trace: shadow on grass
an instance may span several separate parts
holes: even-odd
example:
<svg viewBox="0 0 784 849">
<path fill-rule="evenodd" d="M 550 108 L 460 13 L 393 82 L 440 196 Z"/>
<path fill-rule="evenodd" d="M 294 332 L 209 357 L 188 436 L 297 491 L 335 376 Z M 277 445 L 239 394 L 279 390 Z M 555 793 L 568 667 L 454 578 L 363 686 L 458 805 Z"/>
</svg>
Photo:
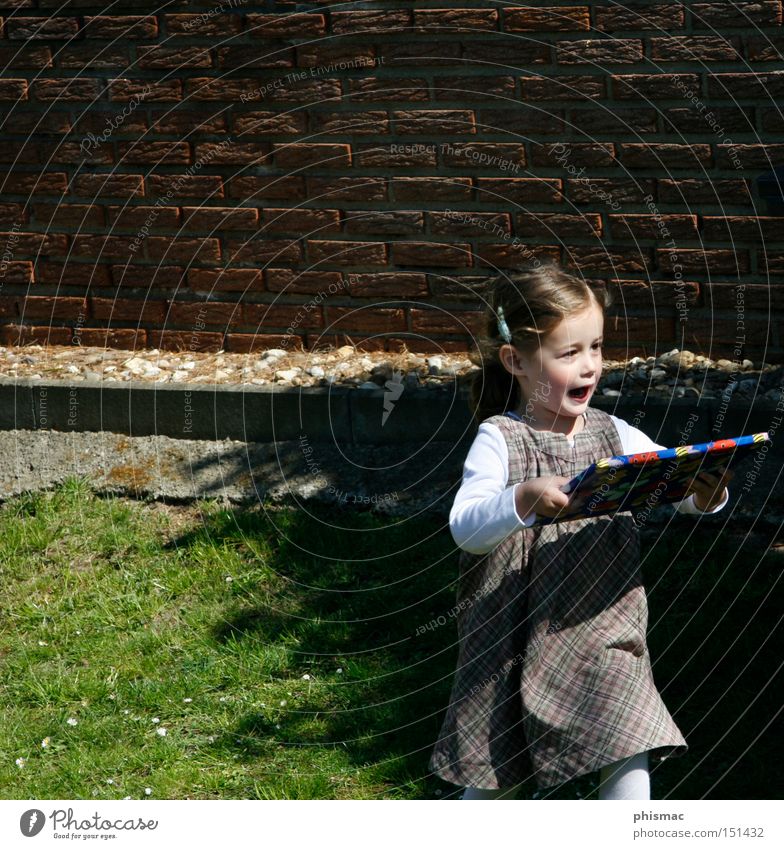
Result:
<svg viewBox="0 0 784 849">
<path fill-rule="evenodd" d="M 315 689 L 301 701 L 283 733 L 267 715 L 249 712 L 232 731 L 243 738 L 238 757 L 253 758 L 269 751 L 270 742 L 299 747 L 341 747 L 348 761 L 389 786 L 414 783 L 426 798 L 455 798 L 459 789 L 429 774 L 427 763 L 448 702 L 457 654 L 455 620 L 447 615 L 454 603 L 457 555 L 447 527 L 426 518 L 401 520 L 395 524 L 371 513 L 310 504 L 308 511 L 223 510 L 200 529 L 173 542 L 184 549 L 199 540 L 242 545 L 244 540 L 264 539 L 271 553 L 267 565 L 279 581 L 269 603 L 254 605 L 252 596 L 227 608 L 212 632 L 216 642 L 285 646 L 289 663 L 280 680 L 290 680 L 307 668 L 332 684 Z M 784 555 L 774 551 L 762 556 L 769 541 L 695 533 L 689 518 L 676 518 L 669 533 L 644 546 L 643 572 L 650 602 L 648 639 L 656 683 L 691 748 L 685 756 L 652 764 L 652 799 L 770 798 L 774 789 L 768 777 L 775 773 L 782 758 L 782 744 L 771 728 L 781 709 L 780 655 L 773 650 L 781 635 L 781 571 Z M 597 772 L 542 793 L 546 798 L 595 798 Z M 530 798 L 537 786 L 531 779 L 524 784 L 522 798 Z M 423 631 L 421 627 L 442 616 L 445 624 Z M 341 681 L 334 678 L 337 665 L 346 671 Z"/>
</svg>

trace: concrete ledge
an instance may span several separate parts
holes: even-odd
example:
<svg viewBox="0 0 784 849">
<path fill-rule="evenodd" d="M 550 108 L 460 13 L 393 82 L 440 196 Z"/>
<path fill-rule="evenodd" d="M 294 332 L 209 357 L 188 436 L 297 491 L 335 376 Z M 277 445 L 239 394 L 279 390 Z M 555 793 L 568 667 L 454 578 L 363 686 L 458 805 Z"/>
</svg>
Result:
<svg viewBox="0 0 784 849">
<path fill-rule="evenodd" d="M 130 436 L 166 436 L 174 439 L 205 440 L 229 439 L 257 443 L 283 442 L 305 438 L 315 443 L 366 445 L 439 441 L 452 442 L 471 441 L 475 432 L 464 387 L 453 384 L 443 389 L 406 388 L 396 401 L 385 401 L 386 391 L 333 387 L 305 387 L 207 386 L 203 384 L 97 383 L 5 379 L 0 379 L 0 430 L 52 430 L 64 432 L 108 432 Z M 661 444 L 678 445 L 686 426 L 690 443 L 768 430 L 784 406 L 765 399 L 752 402 L 735 394 L 729 401 L 714 397 L 673 398 L 644 394 L 615 397 L 596 396 L 591 405 L 631 422 Z"/>
</svg>

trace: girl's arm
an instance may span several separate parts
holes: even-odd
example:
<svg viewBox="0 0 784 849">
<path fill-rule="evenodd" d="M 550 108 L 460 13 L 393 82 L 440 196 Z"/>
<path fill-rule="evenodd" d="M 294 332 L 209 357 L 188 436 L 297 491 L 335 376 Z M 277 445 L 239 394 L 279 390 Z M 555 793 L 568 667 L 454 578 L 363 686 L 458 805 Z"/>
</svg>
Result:
<svg viewBox="0 0 784 849">
<path fill-rule="evenodd" d="M 482 423 L 464 462 L 463 478 L 449 515 L 450 530 L 457 545 L 468 552 L 479 554 L 489 552 L 511 533 L 531 525 L 535 520 L 536 514 L 532 512 L 524 516 L 519 515 L 516 508 L 515 487 L 508 487 L 508 452 L 505 440 L 499 428 L 491 424 Z"/>
</svg>

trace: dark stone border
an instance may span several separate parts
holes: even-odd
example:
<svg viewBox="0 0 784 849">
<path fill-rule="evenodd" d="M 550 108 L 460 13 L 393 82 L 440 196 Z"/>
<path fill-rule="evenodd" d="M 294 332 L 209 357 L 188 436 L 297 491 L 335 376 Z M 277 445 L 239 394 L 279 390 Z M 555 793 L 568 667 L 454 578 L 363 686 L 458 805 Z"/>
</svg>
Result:
<svg viewBox="0 0 784 849">
<path fill-rule="evenodd" d="M 106 431 L 133 436 L 163 435 L 171 438 L 212 440 L 223 439 L 268 443 L 300 439 L 303 434 L 313 443 L 369 445 L 472 439 L 475 431 L 468 408 L 466 387 L 441 389 L 407 388 L 392 405 L 387 420 L 382 423 L 386 390 L 353 389 L 345 386 L 310 387 L 180 384 L 66 382 L 0 378 L 0 430 Z M 688 423 L 689 443 L 765 431 L 784 406 L 767 399 L 751 400 L 733 396 L 728 404 L 719 397 L 674 398 L 640 394 L 616 397 L 596 396 L 591 405 L 631 422 L 661 444 L 676 445 Z"/>
</svg>

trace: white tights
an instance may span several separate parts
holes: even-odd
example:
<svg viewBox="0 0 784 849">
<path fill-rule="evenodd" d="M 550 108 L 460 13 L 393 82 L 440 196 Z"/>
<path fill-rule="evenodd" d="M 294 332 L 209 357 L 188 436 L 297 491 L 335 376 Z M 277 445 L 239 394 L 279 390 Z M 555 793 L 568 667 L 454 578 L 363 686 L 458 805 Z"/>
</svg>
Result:
<svg viewBox="0 0 784 849">
<path fill-rule="evenodd" d="M 650 800 L 650 778 L 648 768 L 648 752 L 646 751 L 601 767 L 599 779 L 599 800 Z M 516 799 L 522 785 L 518 784 L 510 788 L 486 789 L 467 787 L 460 798 L 464 800 L 503 799 Z"/>
</svg>

